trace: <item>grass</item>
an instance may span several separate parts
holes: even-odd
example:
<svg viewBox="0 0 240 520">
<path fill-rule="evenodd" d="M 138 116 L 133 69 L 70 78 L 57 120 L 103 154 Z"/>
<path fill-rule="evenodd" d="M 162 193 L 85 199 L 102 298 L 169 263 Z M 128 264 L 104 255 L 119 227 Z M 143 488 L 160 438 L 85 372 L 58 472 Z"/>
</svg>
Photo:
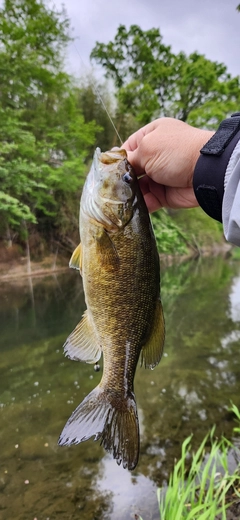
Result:
<svg viewBox="0 0 240 520">
<path fill-rule="evenodd" d="M 228 499 L 229 493 L 232 495 L 234 490 L 235 496 L 240 497 L 238 489 L 240 481 L 240 463 L 232 475 L 229 474 L 228 465 L 228 453 L 230 448 L 234 449 L 232 443 L 223 437 L 219 440 L 214 438 L 214 427 L 211 432 L 205 437 L 197 451 L 191 455 L 191 461 L 190 468 L 188 462 L 191 451 L 191 443 L 192 435 L 183 442 L 181 456 L 180 460 L 176 463 L 170 477 L 168 487 L 158 489 L 157 494 L 159 506 L 160 520 L 214 520 L 218 518 L 222 520 L 226 520 L 227 509 L 231 504 Z M 238 425 L 234 430 L 236 433 L 240 433 L 240 412 L 236 406 L 232 404 L 231 411 L 235 413 L 237 419 Z"/>
<path fill-rule="evenodd" d="M 181 459 L 177 462 L 171 475 L 168 488 L 165 491 L 163 488 L 158 490 L 158 496 L 160 516 L 161 520 L 211 520 L 215 519 L 217 515 L 222 515 L 222 520 L 226 520 L 226 498 L 227 494 L 240 478 L 236 470 L 231 476 L 228 471 L 228 462 L 227 455 L 229 448 L 229 442 L 223 438 L 219 441 L 213 439 L 213 429 L 210 435 L 206 436 L 196 453 L 193 454 L 191 465 L 188 473 L 186 470 L 186 457 L 191 447 L 191 437 L 185 440 L 182 446 L 182 450 Z M 206 456 L 206 445 L 211 439 L 211 448 L 209 454 Z"/>
</svg>

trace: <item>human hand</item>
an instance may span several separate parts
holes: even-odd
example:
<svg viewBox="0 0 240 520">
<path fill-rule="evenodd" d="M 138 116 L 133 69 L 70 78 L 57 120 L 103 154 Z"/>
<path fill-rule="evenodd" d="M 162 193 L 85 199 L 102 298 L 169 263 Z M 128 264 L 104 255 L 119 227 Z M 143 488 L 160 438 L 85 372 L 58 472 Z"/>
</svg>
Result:
<svg viewBox="0 0 240 520">
<path fill-rule="evenodd" d="M 122 146 L 127 152 L 128 159 L 138 176 L 145 175 L 138 180 L 150 213 L 162 207 L 175 208 L 189 208 L 199 206 L 193 190 L 192 183 L 194 169 L 202 147 L 210 138 L 215 133 L 210 131 L 195 128 L 179 120 L 171 118 L 161 118 L 152 122 L 140 129 L 129 137 Z"/>
</svg>

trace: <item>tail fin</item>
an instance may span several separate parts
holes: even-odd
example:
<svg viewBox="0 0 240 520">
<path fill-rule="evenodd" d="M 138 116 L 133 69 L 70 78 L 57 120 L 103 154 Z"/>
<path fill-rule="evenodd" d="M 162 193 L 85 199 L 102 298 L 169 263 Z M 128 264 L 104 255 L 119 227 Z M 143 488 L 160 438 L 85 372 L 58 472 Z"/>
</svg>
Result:
<svg viewBox="0 0 240 520">
<path fill-rule="evenodd" d="M 104 391 L 100 386 L 97 386 L 83 401 L 75 410 L 67 422 L 59 438 L 59 446 L 76 444 L 94 437 L 94 441 L 101 439 L 101 443 L 108 452 L 112 453 L 113 457 L 119 465 L 122 463 L 123 467 L 132 470 L 136 467 L 138 461 L 139 451 L 139 428 L 136 404 L 133 393 L 125 399 L 112 396 Z"/>
</svg>

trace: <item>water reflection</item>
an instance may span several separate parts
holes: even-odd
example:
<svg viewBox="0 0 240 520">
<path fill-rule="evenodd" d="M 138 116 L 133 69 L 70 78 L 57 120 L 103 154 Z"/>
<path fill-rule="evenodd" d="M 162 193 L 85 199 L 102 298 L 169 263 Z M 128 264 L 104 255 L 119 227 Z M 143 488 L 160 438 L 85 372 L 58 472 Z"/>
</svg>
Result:
<svg viewBox="0 0 240 520">
<path fill-rule="evenodd" d="M 232 284 L 232 285 L 229 296 L 230 304 L 230 308 L 229 310 L 232 321 L 239 323 L 240 315 L 240 276 L 236 276 L 238 277 L 234 277 Z"/>
<path fill-rule="evenodd" d="M 62 345 L 78 321 L 85 307 L 81 281 L 75 272 L 41 280 L 33 279 L 32 286 L 2 284 L 0 306 L 0 417 L 1 421 L 0 438 L 0 520 L 38 519 L 81 520 L 97 519 L 126 520 L 140 513 L 145 520 L 159 518 L 156 500 L 156 488 L 167 479 L 175 457 L 179 456 L 181 443 L 190 433 L 194 433 L 193 444 L 197 446 L 213 424 L 217 424 L 217 432 L 232 436 L 233 418 L 227 409 L 231 400 L 240 407 L 240 362 L 239 353 L 240 331 L 240 268 L 219 258 L 170 267 L 162 271 L 162 290 L 167 332 L 164 357 L 154 372 L 138 368 L 135 380 L 135 389 L 141 426 L 141 450 L 139 463 L 135 471 L 130 473 L 117 466 L 98 444 L 91 441 L 67 448 L 57 447 L 58 435 L 72 411 L 99 381 L 101 374 L 94 372 L 93 367 L 68 360 L 63 356 Z"/>
</svg>

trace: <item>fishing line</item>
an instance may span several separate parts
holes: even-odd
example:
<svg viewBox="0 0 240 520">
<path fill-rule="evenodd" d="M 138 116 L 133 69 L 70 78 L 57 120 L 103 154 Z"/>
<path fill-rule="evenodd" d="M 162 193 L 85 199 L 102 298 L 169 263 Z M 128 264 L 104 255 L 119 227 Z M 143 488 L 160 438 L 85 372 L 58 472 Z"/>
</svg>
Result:
<svg viewBox="0 0 240 520">
<path fill-rule="evenodd" d="M 97 97 L 98 100 L 102 105 L 110 121 L 119 140 L 122 146 L 123 142 L 116 127 L 112 118 L 106 106 L 99 90 L 97 86 L 93 83 L 92 87 L 94 92 Z M 87 68 L 77 47 L 74 41 L 73 44 L 78 55 L 85 69 L 87 69 Z"/>
</svg>

